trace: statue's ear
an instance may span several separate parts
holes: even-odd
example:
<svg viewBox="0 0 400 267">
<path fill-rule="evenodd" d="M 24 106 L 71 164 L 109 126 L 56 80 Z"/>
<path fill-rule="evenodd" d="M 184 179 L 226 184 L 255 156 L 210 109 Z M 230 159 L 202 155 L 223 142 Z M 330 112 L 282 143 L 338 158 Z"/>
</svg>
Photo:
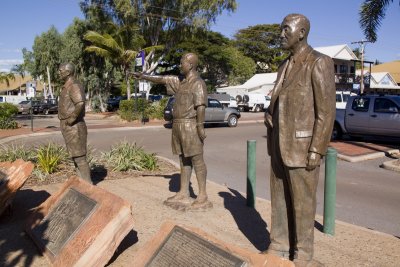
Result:
<svg viewBox="0 0 400 267">
<path fill-rule="evenodd" d="M 303 28 L 301 28 L 299 34 L 300 40 L 303 40 L 305 36 L 306 32 L 307 31 Z"/>
</svg>

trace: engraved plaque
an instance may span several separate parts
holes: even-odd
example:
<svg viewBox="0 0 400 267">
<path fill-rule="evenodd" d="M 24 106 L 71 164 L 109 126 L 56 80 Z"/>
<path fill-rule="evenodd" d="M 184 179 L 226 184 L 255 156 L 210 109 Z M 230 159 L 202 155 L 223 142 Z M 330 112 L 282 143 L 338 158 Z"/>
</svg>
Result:
<svg viewBox="0 0 400 267">
<path fill-rule="evenodd" d="M 246 262 L 224 250 L 218 247 L 197 235 L 190 232 L 178 226 L 175 226 L 166 239 L 147 264 L 146 267 L 165 267 L 169 266 L 180 267 L 185 267 L 189 266 L 194 267 L 243 267 L 248 266 Z"/>
<path fill-rule="evenodd" d="M 48 214 L 48 215 L 44 217 L 42 221 L 32 229 L 32 233 L 55 257 L 59 252 L 68 242 L 80 228 L 83 223 L 87 220 L 94 211 L 97 203 L 81 193 L 71 188 L 70 188 L 58 202 L 54 206 Z"/>
</svg>

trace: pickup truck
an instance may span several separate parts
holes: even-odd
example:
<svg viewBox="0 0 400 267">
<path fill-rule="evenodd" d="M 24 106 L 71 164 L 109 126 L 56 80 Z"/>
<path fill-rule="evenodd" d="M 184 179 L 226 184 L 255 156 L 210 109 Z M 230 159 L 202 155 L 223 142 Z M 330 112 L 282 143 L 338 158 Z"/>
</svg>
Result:
<svg viewBox="0 0 400 267">
<path fill-rule="evenodd" d="M 360 96 L 351 96 L 348 100 L 345 109 L 336 109 L 336 117 L 333 129 L 332 136 L 333 140 L 341 139 L 343 134 L 346 134 L 350 136 L 375 136 L 396 137 L 400 137 L 400 96 L 392 95 L 364 95 Z"/>
</svg>

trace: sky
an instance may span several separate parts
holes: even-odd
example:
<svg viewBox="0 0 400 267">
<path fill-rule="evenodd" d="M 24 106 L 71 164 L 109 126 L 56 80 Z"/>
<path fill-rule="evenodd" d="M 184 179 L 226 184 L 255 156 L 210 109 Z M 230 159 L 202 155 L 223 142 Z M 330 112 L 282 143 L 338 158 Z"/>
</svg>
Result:
<svg viewBox="0 0 400 267">
<path fill-rule="evenodd" d="M 232 38 L 237 31 L 252 25 L 280 23 L 287 14 L 294 13 L 301 13 L 308 17 L 311 23 L 311 29 L 308 40 L 309 44 L 314 47 L 346 44 L 351 48 L 358 48 L 357 44 L 350 43 L 365 39 L 358 23 L 358 13 L 362 0 L 338 0 L 334 1 L 318 0 L 237 0 L 238 6 L 236 12 L 229 14 L 224 12 L 210 29 L 221 33 L 227 37 Z M 83 18 L 79 5 L 79 0 L 0 0 L 0 6 L 1 10 L 0 21 L 0 71 L 9 71 L 13 65 L 22 63 L 22 47 L 31 50 L 35 37 L 49 30 L 53 24 L 61 34 L 70 25 L 75 17 Z M 365 47 L 365 60 L 387 62 L 400 59 L 400 38 L 398 26 L 400 22 L 400 4 L 394 0 L 387 10 L 386 15 L 378 31 L 378 41 L 374 43 L 367 43 Z"/>
</svg>

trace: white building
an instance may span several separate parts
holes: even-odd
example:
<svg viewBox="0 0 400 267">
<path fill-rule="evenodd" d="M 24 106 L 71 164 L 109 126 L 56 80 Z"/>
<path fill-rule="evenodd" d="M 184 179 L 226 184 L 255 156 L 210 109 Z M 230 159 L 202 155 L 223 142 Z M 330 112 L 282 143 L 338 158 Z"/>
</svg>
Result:
<svg viewBox="0 0 400 267">
<path fill-rule="evenodd" d="M 217 88 L 217 93 L 225 93 L 230 95 L 234 97 L 238 95 L 243 95 L 251 93 L 256 93 L 266 95 L 268 95 L 273 88 L 277 77 L 277 73 L 264 73 L 260 74 L 256 74 L 242 85 L 232 86 Z"/>
<path fill-rule="evenodd" d="M 333 59 L 334 63 L 335 76 L 336 90 L 340 91 L 353 89 L 353 84 L 357 83 L 355 73 L 355 63 L 359 61 L 359 60 L 348 45 L 344 44 L 340 45 L 313 48 L 317 51 L 329 56 Z M 217 93 L 226 93 L 232 96 L 242 95 L 250 93 L 258 93 L 268 95 L 273 88 L 277 77 L 277 73 L 267 73 L 263 74 L 257 74 L 242 85 L 217 88 Z"/>
</svg>

